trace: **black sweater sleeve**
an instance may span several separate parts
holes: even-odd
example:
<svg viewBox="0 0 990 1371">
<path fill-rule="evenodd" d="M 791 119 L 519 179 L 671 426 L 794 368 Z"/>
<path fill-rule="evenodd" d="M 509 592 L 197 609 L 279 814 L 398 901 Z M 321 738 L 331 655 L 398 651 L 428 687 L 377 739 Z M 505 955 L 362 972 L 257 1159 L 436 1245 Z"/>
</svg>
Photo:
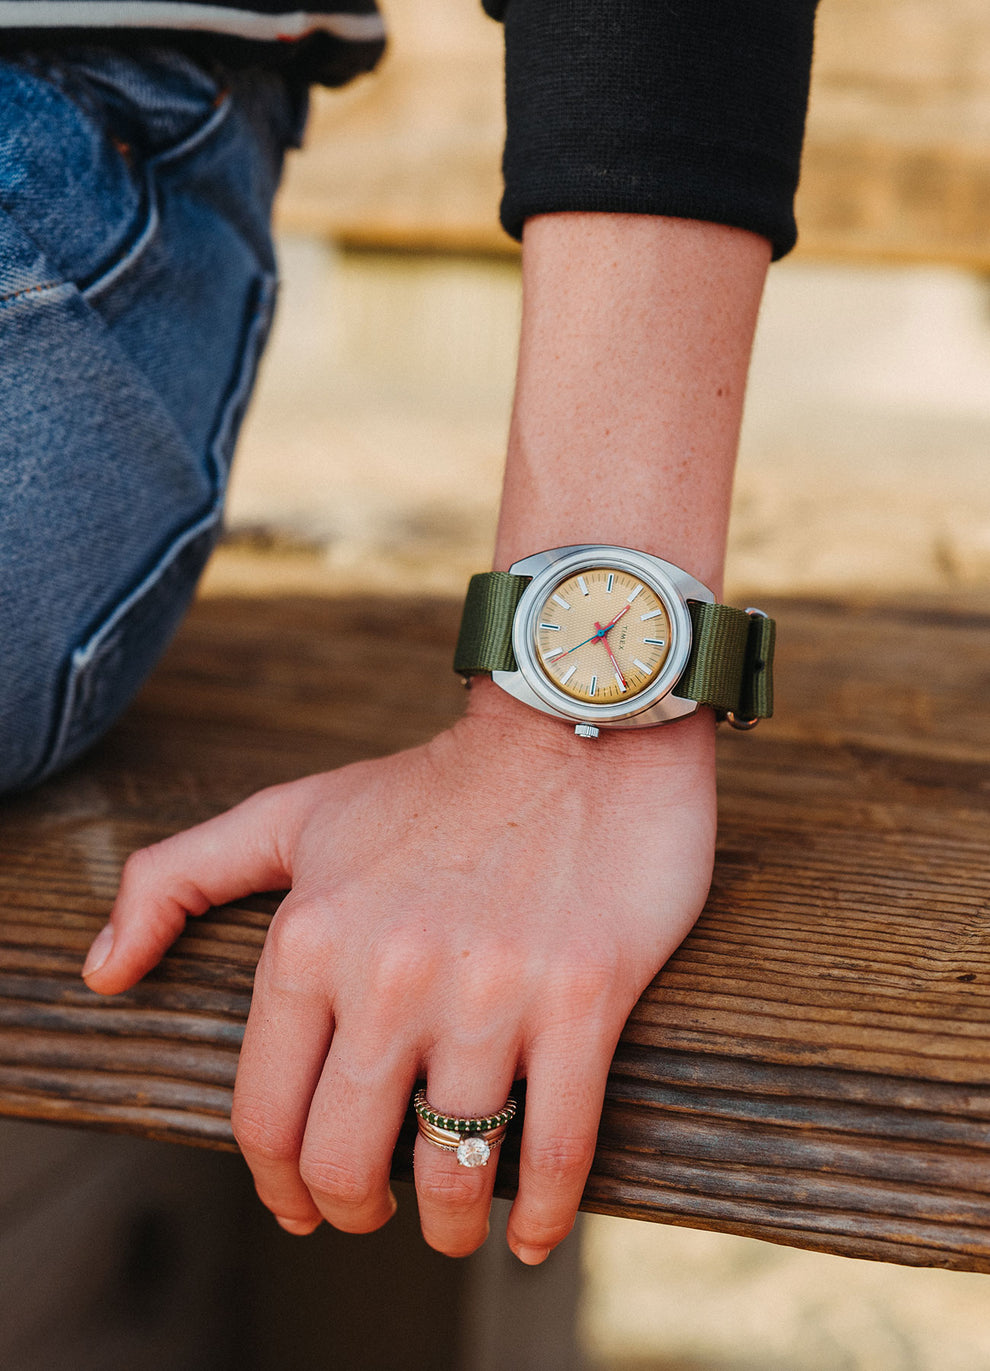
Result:
<svg viewBox="0 0 990 1371">
<path fill-rule="evenodd" d="M 796 239 L 793 203 L 798 177 L 810 72 L 816 0 L 482 0 L 488 13 L 505 21 L 507 133 L 504 161 L 505 190 L 500 217 L 508 233 L 520 238 L 524 220 L 535 213 L 571 210 L 647 213 L 708 220 L 753 230 L 771 240 L 775 258 L 789 252 Z"/>
</svg>

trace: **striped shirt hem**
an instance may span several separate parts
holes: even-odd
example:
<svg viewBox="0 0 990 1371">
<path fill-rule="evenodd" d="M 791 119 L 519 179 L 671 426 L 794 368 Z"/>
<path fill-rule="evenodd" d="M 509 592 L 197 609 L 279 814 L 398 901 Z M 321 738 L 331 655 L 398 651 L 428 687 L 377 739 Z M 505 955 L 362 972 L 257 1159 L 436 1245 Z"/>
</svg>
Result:
<svg viewBox="0 0 990 1371">
<path fill-rule="evenodd" d="M 0 28 L 23 28 L 27 18 L 32 29 L 88 29 L 141 28 L 155 30 L 200 30 L 262 41 L 295 40 L 320 31 L 347 42 L 366 43 L 383 41 L 386 33 L 380 14 L 319 13 L 296 11 L 272 14 L 220 5 L 201 4 L 184 0 L 36 0 L 28 6 L 21 0 L 0 0 Z"/>
</svg>

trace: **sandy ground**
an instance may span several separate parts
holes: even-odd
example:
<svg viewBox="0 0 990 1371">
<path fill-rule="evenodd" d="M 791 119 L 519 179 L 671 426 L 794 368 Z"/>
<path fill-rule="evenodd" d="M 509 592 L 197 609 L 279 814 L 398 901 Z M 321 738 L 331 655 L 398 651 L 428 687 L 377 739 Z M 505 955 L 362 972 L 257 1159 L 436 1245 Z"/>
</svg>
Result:
<svg viewBox="0 0 990 1371">
<path fill-rule="evenodd" d="M 289 239 L 282 244 L 285 281 L 280 317 L 241 447 L 230 499 L 231 541 L 208 573 L 207 591 L 405 589 L 460 594 L 469 574 L 488 565 L 510 397 L 518 303 L 516 268 L 505 262 L 343 255 L 315 242 Z M 985 282 L 948 269 L 868 270 L 791 262 L 775 267 L 764 306 L 743 437 L 729 559 L 729 586 L 815 593 L 959 588 L 990 584 L 990 290 Z M 591 1366 L 601 1371 L 979 1371 L 990 1367 L 990 1282 L 982 1276 L 905 1269 L 807 1253 L 728 1236 L 590 1217 L 581 1226 L 586 1275 L 583 1335 Z"/>
<path fill-rule="evenodd" d="M 990 1278 L 977 1274 L 916 1269 L 812 1253 L 726 1235 L 592 1217 L 582 1234 L 588 1279 L 584 1318 L 584 1342 L 595 1371 L 835 1371 L 985 1371 L 990 1365 Z"/>
</svg>

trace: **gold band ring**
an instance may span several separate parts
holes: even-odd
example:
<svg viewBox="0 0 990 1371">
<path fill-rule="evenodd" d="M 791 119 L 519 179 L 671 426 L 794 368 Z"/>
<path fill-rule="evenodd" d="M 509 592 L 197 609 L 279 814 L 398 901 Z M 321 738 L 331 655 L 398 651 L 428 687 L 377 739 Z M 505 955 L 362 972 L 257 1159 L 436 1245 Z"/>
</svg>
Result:
<svg viewBox="0 0 990 1371">
<path fill-rule="evenodd" d="M 426 1141 L 443 1150 L 455 1152 L 460 1165 L 473 1167 L 486 1165 L 493 1151 L 501 1142 L 516 1111 L 516 1102 L 510 1097 L 499 1111 L 491 1115 L 468 1118 L 449 1115 L 435 1109 L 427 1100 L 425 1090 L 416 1091 L 413 1102 L 419 1131 Z"/>
</svg>

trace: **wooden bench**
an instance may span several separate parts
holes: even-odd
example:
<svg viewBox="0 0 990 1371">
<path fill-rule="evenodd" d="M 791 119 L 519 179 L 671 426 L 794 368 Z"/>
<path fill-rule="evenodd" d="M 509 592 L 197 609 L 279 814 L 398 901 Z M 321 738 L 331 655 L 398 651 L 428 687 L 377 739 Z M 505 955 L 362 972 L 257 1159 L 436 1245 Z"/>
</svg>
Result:
<svg viewBox="0 0 990 1371">
<path fill-rule="evenodd" d="M 632 1014 L 613 1065 L 597 1156 L 584 1201 L 589 1210 L 736 1232 L 787 1244 L 912 1264 L 990 1271 L 990 905 L 987 898 L 990 731 L 987 703 L 990 597 L 957 603 L 772 603 L 780 622 L 779 716 L 749 736 L 720 736 L 721 824 L 715 879 L 704 917 Z M 270 600 L 226 597 L 202 599 L 139 701 L 107 740 L 69 774 L 0 808 L 0 1113 L 232 1150 L 228 1108 L 254 967 L 277 898 L 262 895 L 195 920 L 160 968 L 132 992 L 108 1002 L 89 993 L 77 977 L 85 948 L 106 917 L 122 862 L 130 850 L 214 813 L 262 785 L 417 743 L 457 716 L 463 696 L 447 665 L 458 613 L 455 604 L 300 597 Z M 396 1176 L 410 1176 L 411 1124 L 397 1148 Z M 502 1192 L 511 1194 L 516 1156 L 508 1145 L 499 1171 Z"/>
</svg>

